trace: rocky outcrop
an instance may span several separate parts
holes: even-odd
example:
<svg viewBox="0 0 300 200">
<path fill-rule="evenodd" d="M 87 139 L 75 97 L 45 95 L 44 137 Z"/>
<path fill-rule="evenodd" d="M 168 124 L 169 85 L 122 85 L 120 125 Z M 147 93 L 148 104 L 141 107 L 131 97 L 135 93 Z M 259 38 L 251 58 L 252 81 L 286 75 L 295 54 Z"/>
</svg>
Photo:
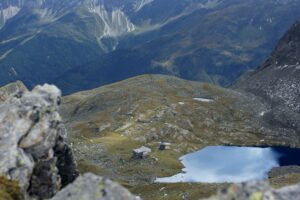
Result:
<svg viewBox="0 0 300 200">
<path fill-rule="evenodd" d="M 61 118 L 57 111 L 60 103 L 61 95 L 60 91 L 54 86 L 46 85 L 42 86 L 38 86 L 31 92 L 19 92 L 9 98 L 4 102 L 0 106 L 0 174 L 10 180 L 14 180 L 19 182 L 20 187 L 23 192 L 38 198 L 48 198 L 54 195 L 63 186 L 71 182 L 77 177 L 78 173 L 76 169 L 76 165 L 72 156 L 70 148 L 64 141 L 66 137 L 66 132 L 64 126 L 61 122 Z"/>
<path fill-rule="evenodd" d="M 268 104 L 268 108 L 262 114 L 268 124 L 278 130 L 279 128 L 283 129 L 281 134 L 290 134 L 293 132 L 300 135 L 300 66 L 300 21 L 297 21 L 280 41 L 269 58 L 256 70 L 244 76 L 236 85 L 236 87 L 244 91 L 254 94 L 259 97 Z"/>
<path fill-rule="evenodd" d="M 89 173 L 80 177 L 72 184 L 71 184 L 62 190 L 54 197 L 50 200 L 108 200 L 140 200 L 140 198 L 132 195 L 125 189 L 120 186 L 116 183 L 113 182 L 108 179 L 105 179 Z"/>
<path fill-rule="evenodd" d="M 52 200 L 96 200 L 100 199 L 109 200 L 136 200 L 141 198 L 133 196 L 125 189 L 119 185 L 107 179 L 91 174 L 86 174 L 75 180 L 78 175 L 76 164 L 73 158 L 72 151 L 65 141 L 67 134 L 66 129 L 57 111 L 61 101 L 61 93 L 56 87 L 51 85 L 37 86 L 30 92 L 26 90 L 19 90 L 19 83 L 5 87 L 6 89 L 1 88 L 0 91 L 5 91 L 7 101 L 0 103 L 0 199 L 10 200 L 37 199 L 47 199 L 53 197 Z"/>
<path fill-rule="evenodd" d="M 248 182 L 250 183 L 246 183 L 233 185 L 227 189 L 219 191 L 217 195 L 207 200 L 284 200 L 299 199 L 300 195 L 300 184 L 283 188 L 279 189 L 274 189 L 266 182 Z"/>
</svg>

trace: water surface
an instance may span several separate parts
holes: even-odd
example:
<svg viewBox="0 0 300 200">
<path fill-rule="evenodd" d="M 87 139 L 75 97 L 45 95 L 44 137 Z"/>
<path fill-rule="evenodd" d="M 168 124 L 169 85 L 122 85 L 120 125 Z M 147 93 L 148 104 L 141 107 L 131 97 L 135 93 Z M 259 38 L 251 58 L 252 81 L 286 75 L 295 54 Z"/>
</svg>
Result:
<svg viewBox="0 0 300 200">
<path fill-rule="evenodd" d="M 266 147 L 268 148 L 260 147 L 245 147 L 223 146 L 210 146 L 196 152 L 188 154 L 180 158 L 181 161 L 185 167 L 182 172 L 171 177 L 161 178 L 157 178 L 155 182 L 165 182 L 169 183 L 184 182 L 201 182 L 210 183 L 237 182 L 241 182 L 253 180 L 261 180 L 266 179 L 270 170 L 275 167 L 291 165 L 300 165 L 300 149 L 295 149 L 283 147 Z"/>
</svg>

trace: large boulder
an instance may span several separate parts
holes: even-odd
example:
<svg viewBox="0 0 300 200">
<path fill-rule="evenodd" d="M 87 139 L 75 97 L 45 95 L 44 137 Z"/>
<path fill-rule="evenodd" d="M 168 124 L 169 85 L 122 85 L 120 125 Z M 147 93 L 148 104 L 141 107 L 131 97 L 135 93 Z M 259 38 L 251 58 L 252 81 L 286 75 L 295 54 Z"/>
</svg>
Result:
<svg viewBox="0 0 300 200">
<path fill-rule="evenodd" d="M 69 185 L 63 189 L 55 196 L 50 200 L 140 200 L 140 198 L 132 195 L 125 189 L 118 184 L 111 181 L 111 180 L 107 179 L 88 173 L 80 177 L 73 183 Z"/>
<path fill-rule="evenodd" d="M 268 182 L 257 182 L 252 182 L 238 184 L 235 184 L 230 187 L 227 189 L 219 191 L 217 195 L 207 200 L 293 200 L 291 199 L 296 200 L 300 199 L 300 184 L 292 186 L 285 187 L 280 189 L 274 189 L 270 186 Z"/>
<path fill-rule="evenodd" d="M 37 199 L 48 199 L 53 197 L 53 200 L 65 199 L 80 200 L 136 200 L 141 198 L 132 195 L 125 189 L 121 186 L 107 179 L 91 174 L 86 174 L 76 179 L 78 173 L 73 156 L 72 151 L 65 141 L 67 134 L 66 129 L 57 111 L 61 100 L 61 93 L 56 87 L 51 85 L 37 86 L 30 92 L 14 84 L 11 86 L 0 88 L 0 92 L 2 91 L 4 101 L 0 102 L 0 199 L 10 200 Z"/>
<path fill-rule="evenodd" d="M 77 177 L 78 173 L 76 167 L 70 148 L 64 141 L 66 134 L 65 128 L 57 111 L 61 98 L 61 92 L 55 86 L 47 85 L 35 87 L 31 92 L 24 90 L 13 95 L 0 105 L 0 175 L 10 180 L 14 180 L 18 182 L 22 191 L 26 194 L 33 196 L 39 199 L 45 198 L 49 198 L 58 192 L 61 187 L 71 182 Z"/>
</svg>

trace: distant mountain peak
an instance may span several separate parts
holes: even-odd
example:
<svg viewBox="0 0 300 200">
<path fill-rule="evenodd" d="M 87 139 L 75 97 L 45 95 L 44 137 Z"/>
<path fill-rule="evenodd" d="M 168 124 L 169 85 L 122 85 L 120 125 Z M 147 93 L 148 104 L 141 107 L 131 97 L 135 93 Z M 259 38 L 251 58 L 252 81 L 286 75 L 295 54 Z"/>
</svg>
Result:
<svg viewBox="0 0 300 200">
<path fill-rule="evenodd" d="M 134 8 L 135 11 L 139 11 L 140 10 L 145 6 L 150 3 L 154 1 L 155 0 L 139 0 L 137 1 L 133 4 Z"/>
</svg>

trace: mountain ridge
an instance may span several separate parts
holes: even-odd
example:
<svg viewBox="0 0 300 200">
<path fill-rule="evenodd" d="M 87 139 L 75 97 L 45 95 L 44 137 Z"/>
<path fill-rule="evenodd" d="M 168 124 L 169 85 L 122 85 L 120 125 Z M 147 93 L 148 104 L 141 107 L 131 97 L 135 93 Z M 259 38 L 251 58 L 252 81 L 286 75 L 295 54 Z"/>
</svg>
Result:
<svg viewBox="0 0 300 200">
<path fill-rule="evenodd" d="M 300 59 L 299 55 L 300 49 L 300 21 L 298 20 L 282 38 L 268 59 L 255 70 L 247 74 L 234 86 L 239 89 L 253 94 L 263 99 L 272 107 L 266 115 L 270 115 L 266 119 L 271 124 L 292 130 L 298 134 L 300 133 L 300 123 L 299 119 L 300 107 L 299 103 L 300 89 Z"/>
<path fill-rule="evenodd" d="M 271 50 L 279 38 L 299 14 L 300 3 L 294 0 L 282 1 L 275 1 L 266 0 L 258 4 L 254 0 L 244 2 L 240 0 L 220 1 L 193 0 L 175 1 L 139 1 L 135 0 L 119 1 L 67 1 L 49 0 L 45 1 L 4 1 L 12 2 L 11 7 L 26 2 L 27 8 L 22 9 L 15 15 L 6 21 L 5 25 L 0 29 L 0 66 L 3 70 L 0 81 L 1 86 L 17 80 L 21 80 L 30 88 L 39 83 L 48 82 L 59 85 L 66 94 L 107 84 L 145 73 L 160 73 L 172 75 L 187 79 L 227 85 L 262 60 Z M 133 67 L 136 73 L 119 73 L 115 70 L 130 71 Z M 9 4 L 0 4 L 0 12 L 8 8 Z M 80 87 L 79 81 L 87 83 L 84 87 Z M 254 9 L 258 10 L 258 15 L 253 15 Z M 122 62 L 118 62 L 119 56 L 123 57 Z M 94 77 L 98 73 L 102 79 Z M 79 77 L 74 82 L 71 77 Z M 85 75 L 80 74 L 82 70 L 86 71 Z M 137 5 L 142 6 L 135 9 Z"/>
</svg>

